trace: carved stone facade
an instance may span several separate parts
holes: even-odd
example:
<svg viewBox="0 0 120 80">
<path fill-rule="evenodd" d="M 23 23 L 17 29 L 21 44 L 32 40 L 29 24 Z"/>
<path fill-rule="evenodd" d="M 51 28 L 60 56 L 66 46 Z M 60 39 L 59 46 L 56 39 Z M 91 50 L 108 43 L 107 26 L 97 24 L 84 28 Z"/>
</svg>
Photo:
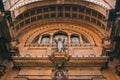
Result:
<svg viewBox="0 0 120 80">
<path fill-rule="evenodd" d="M 6 19 L 9 28 L 11 39 L 11 45 L 10 43 L 11 48 L 10 53 L 11 51 L 11 58 L 14 65 L 14 69 L 18 70 L 18 75 L 14 76 L 14 80 L 107 80 L 107 76 L 106 78 L 102 73 L 102 70 L 106 68 L 108 63 L 109 57 L 109 52 L 111 52 L 113 48 L 112 47 L 112 43 L 110 39 L 112 31 L 112 29 L 107 19 L 109 19 L 109 9 L 113 9 L 113 3 L 110 7 L 110 2 L 100 0 L 99 2 L 95 1 L 95 2 L 84 0 L 45 0 L 41 1 L 37 0 L 24 0 L 17 1 L 17 0 L 12 3 L 12 4 L 15 2 L 14 6 L 9 7 L 7 6 L 4 7 L 9 8 L 9 9 L 11 13 L 9 19 Z M 58 49 L 56 40 L 60 39 L 58 38 L 64 39 L 64 42 L 62 48 L 64 47 L 64 50 L 63 50 L 59 52 Z M 115 20 L 116 28 L 117 29 L 119 28 L 119 20 L 117 20 L 116 22 Z M 117 35 L 119 35 L 119 32 L 117 31 Z"/>
</svg>

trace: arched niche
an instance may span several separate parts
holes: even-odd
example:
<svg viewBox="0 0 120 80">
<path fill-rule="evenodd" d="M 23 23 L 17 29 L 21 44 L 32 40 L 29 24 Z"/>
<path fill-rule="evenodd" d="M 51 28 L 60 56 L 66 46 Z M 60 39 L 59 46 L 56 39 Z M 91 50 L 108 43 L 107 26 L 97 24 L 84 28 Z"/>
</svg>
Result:
<svg viewBox="0 0 120 80">
<path fill-rule="evenodd" d="M 54 33 L 53 38 L 53 43 L 55 43 L 55 38 L 57 41 L 60 37 L 63 41 L 64 38 L 65 42 L 63 43 L 67 44 L 68 42 L 68 34 L 66 32 L 62 31 L 58 31 Z"/>
</svg>

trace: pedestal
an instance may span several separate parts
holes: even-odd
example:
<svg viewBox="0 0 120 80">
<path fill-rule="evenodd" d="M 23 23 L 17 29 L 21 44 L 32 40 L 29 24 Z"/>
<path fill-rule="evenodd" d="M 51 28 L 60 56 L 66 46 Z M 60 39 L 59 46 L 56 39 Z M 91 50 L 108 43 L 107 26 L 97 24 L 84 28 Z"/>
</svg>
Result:
<svg viewBox="0 0 120 80">
<path fill-rule="evenodd" d="M 63 67 L 66 62 L 67 64 L 68 59 L 69 61 L 70 55 L 64 52 L 59 53 L 57 52 L 56 52 L 54 53 L 51 55 L 50 54 L 50 59 L 54 64 L 56 67 Z"/>
</svg>

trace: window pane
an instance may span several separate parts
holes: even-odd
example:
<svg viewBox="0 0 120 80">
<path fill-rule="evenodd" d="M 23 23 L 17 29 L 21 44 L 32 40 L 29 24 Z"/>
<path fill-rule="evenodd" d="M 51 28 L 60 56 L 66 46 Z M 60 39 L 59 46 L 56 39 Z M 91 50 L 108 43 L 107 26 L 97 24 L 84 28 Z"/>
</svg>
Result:
<svg viewBox="0 0 120 80">
<path fill-rule="evenodd" d="M 73 44 L 78 44 L 79 42 L 79 37 L 77 36 L 72 36 L 71 40 L 72 38 L 72 41 Z"/>
<path fill-rule="evenodd" d="M 49 36 L 46 36 L 42 37 L 41 45 L 42 44 L 46 44 L 50 43 L 50 37 Z"/>
</svg>

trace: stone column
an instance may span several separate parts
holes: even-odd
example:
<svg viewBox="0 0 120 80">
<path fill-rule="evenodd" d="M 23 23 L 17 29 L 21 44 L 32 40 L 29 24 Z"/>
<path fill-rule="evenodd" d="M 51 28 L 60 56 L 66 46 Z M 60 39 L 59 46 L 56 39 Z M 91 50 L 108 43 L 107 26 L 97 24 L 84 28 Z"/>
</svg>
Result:
<svg viewBox="0 0 120 80">
<path fill-rule="evenodd" d="M 80 40 L 80 44 L 83 44 L 83 40 L 81 34 L 79 37 Z"/>
<path fill-rule="evenodd" d="M 38 44 L 42 43 L 41 42 L 42 37 L 43 36 L 39 35 Z"/>
<path fill-rule="evenodd" d="M 53 35 L 51 35 L 50 38 L 50 44 L 52 44 L 53 40 Z"/>
<path fill-rule="evenodd" d="M 11 38 L 11 41 L 15 41 L 16 39 L 16 34 L 15 29 L 13 23 L 12 18 L 10 14 L 8 15 L 9 14 L 5 15 L 7 24 L 8 26 Z"/>
<path fill-rule="evenodd" d="M 68 44 L 71 44 L 71 35 L 68 35 Z"/>
</svg>

